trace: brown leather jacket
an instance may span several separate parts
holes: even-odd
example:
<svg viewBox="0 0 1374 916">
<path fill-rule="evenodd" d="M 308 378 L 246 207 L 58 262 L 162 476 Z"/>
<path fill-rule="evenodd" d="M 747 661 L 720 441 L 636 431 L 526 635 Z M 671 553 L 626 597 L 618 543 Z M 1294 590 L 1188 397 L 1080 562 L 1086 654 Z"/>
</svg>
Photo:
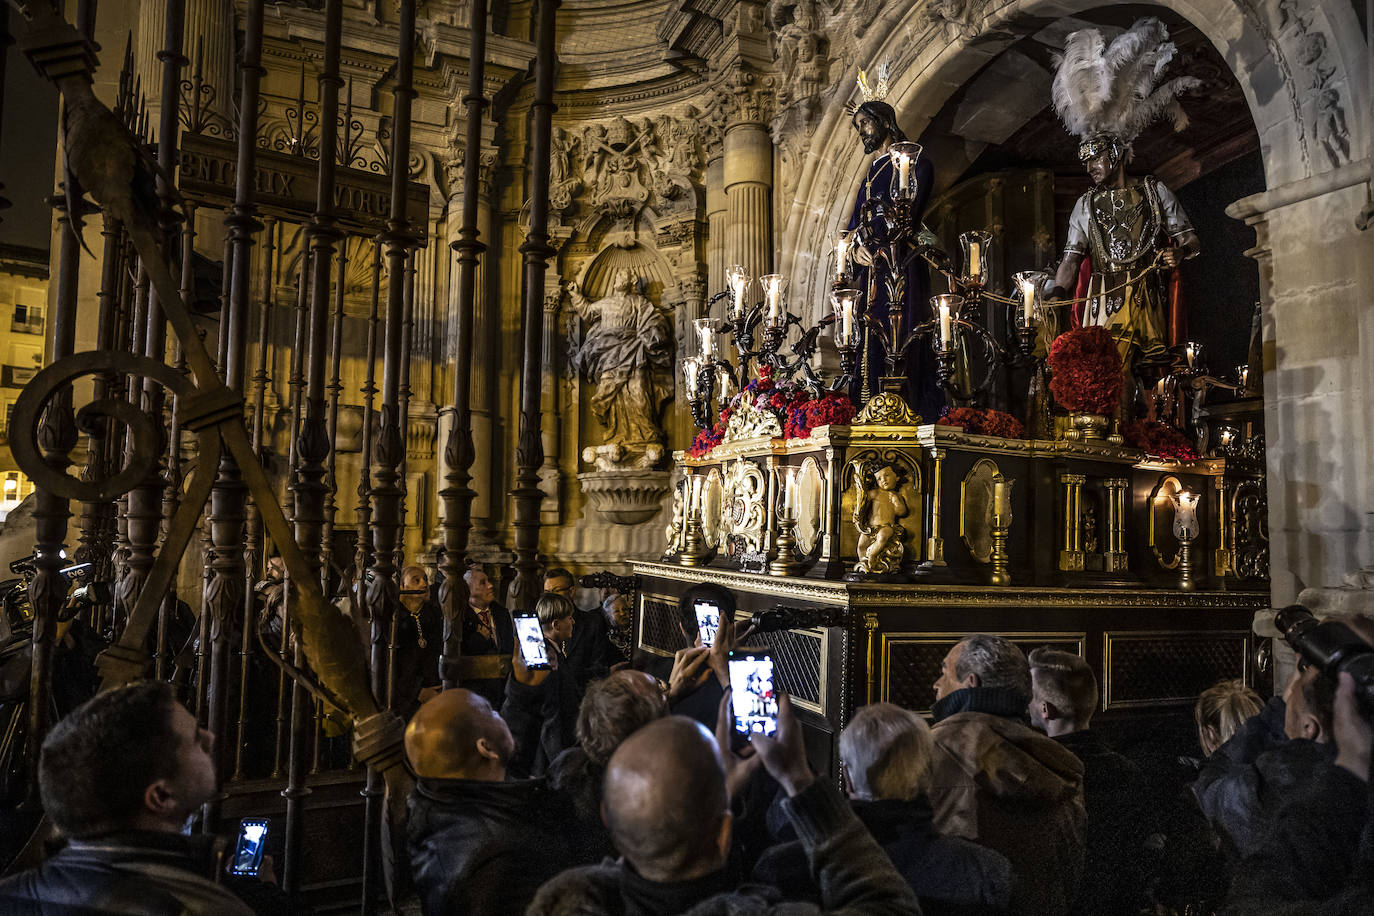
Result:
<svg viewBox="0 0 1374 916">
<path fill-rule="evenodd" d="M 961 836 L 1002 853 L 1012 862 L 1017 884 L 1012 903 L 1012 912 L 1050 916 L 1068 912 L 1082 869 L 1085 817 L 1082 799 L 1083 766 L 1075 755 L 1051 739 L 1012 718 L 967 710 L 947 717 L 932 727 L 935 746 L 929 793 L 933 805 L 935 827 L 942 833 Z"/>
</svg>

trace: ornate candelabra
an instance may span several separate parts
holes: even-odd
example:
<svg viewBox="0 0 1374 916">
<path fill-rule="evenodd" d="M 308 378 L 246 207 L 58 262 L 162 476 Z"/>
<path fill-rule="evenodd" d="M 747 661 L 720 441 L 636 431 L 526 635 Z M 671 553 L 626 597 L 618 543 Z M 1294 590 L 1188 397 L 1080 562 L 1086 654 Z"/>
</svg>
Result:
<svg viewBox="0 0 1374 916">
<path fill-rule="evenodd" d="M 681 361 L 684 385 L 695 425 L 705 430 L 713 423 L 711 400 L 718 393 L 718 407 L 728 404 L 730 387 L 744 388 L 752 365 L 768 366 L 776 379 L 787 378 L 799 373 L 802 382 L 816 397 L 826 391 L 837 392 L 848 387 L 857 360 L 858 291 L 836 287 L 832 293 L 832 312 L 808 329 L 799 317 L 788 310 L 786 294 L 788 283 L 784 275 L 772 274 L 759 278 L 762 297 L 751 306 L 746 298 L 754 281 L 738 265 L 727 270 L 728 290 L 711 298 L 708 308 L 720 299 L 729 299 L 727 318 L 718 329 L 709 317 L 693 321 L 699 352 Z M 825 382 L 810 364 L 818 347 L 821 330 L 835 325 L 835 345 L 840 355 L 841 373 L 833 382 Z M 718 335 L 729 333 L 736 351 L 736 362 L 730 362 L 719 354 Z M 802 331 L 787 353 L 783 351 L 793 325 Z M 755 350 L 756 330 L 762 325 L 761 344 Z"/>
</svg>

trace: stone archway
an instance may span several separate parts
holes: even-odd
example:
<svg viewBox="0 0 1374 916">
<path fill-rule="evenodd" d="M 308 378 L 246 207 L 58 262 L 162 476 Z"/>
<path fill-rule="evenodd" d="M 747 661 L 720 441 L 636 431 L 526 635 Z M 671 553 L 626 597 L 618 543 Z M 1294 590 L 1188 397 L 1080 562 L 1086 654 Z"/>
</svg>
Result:
<svg viewBox="0 0 1374 916">
<path fill-rule="evenodd" d="M 1164 0 L 1156 5 L 1175 11 L 1204 33 L 1239 79 L 1260 138 L 1267 191 L 1233 204 L 1228 213 L 1255 228 L 1258 244 L 1248 252 L 1260 265 L 1264 326 L 1272 591 L 1275 606 L 1294 600 L 1303 587 L 1336 583 L 1348 572 L 1374 559 L 1374 396 L 1374 232 L 1363 231 L 1374 141 L 1371 119 L 1371 55 L 1351 4 L 1340 0 Z M 1104 5 L 1098 0 L 1021 0 L 957 3 L 915 0 L 888 6 L 867 29 L 851 63 L 870 68 L 889 56 L 895 73 L 890 98 L 909 134 L 916 137 L 951 95 L 1011 43 L 1059 18 Z M 855 95 L 853 71 L 844 73 L 829 96 L 823 119 L 788 166 L 799 171 L 795 193 L 777 204 L 778 269 L 791 275 L 801 301 L 820 303 L 825 281 L 823 255 L 827 236 L 844 223 L 861 178 L 860 157 L 843 103 Z"/>
</svg>

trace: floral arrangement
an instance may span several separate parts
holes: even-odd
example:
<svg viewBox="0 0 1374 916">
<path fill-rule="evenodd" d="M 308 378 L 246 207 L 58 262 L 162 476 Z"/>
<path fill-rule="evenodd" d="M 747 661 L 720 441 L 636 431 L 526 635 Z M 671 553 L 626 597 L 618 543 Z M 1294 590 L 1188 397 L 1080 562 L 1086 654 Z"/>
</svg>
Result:
<svg viewBox="0 0 1374 916">
<path fill-rule="evenodd" d="M 937 420 L 937 425 L 962 427 L 966 433 L 1009 438 L 1024 438 L 1025 432 L 1023 424 L 1009 414 L 995 409 L 957 407 L 949 410 Z"/>
<path fill-rule="evenodd" d="M 1192 442 L 1182 432 L 1171 426 L 1157 421 L 1145 420 L 1137 420 L 1125 425 L 1122 430 L 1123 438 L 1127 446 L 1139 449 L 1150 455 L 1181 461 L 1192 460 L 1199 457 Z"/>
<path fill-rule="evenodd" d="M 720 412 L 716 421 L 711 428 L 699 431 L 688 451 L 690 458 L 704 458 L 725 439 L 731 417 L 747 406 L 776 415 L 784 439 L 807 438 L 815 428 L 827 425 L 840 425 L 849 423 L 855 415 L 855 407 L 844 394 L 828 393 L 816 398 L 804 387 L 791 380 L 776 382 L 773 378 L 771 365 L 760 366 L 758 377 L 750 381 Z"/>
<path fill-rule="evenodd" d="M 1105 328 L 1093 326 L 1069 331 L 1054 339 L 1047 361 L 1051 371 L 1050 390 L 1057 404 L 1068 411 L 1099 415 L 1111 415 L 1116 409 L 1122 394 L 1122 363 L 1115 341 Z"/>
</svg>

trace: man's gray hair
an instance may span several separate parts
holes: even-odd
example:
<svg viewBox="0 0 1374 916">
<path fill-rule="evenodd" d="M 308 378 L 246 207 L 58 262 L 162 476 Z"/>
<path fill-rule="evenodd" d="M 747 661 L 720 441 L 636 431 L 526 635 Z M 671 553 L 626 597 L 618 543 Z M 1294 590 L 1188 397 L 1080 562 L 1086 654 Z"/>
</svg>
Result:
<svg viewBox="0 0 1374 916">
<path fill-rule="evenodd" d="M 1018 690 L 1029 699 L 1032 693 L 1030 669 L 1026 657 L 1020 648 L 1002 637 L 985 634 L 974 634 L 959 641 L 962 648 L 955 667 L 955 677 L 962 682 L 970 674 L 978 675 L 980 687 L 994 688 L 999 687 Z"/>
<path fill-rule="evenodd" d="M 839 741 L 839 753 L 849 776 L 851 786 L 856 797 L 865 800 L 896 799 L 909 801 L 921 793 L 930 765 L 934 746 L 929 727 L 922 717 L 911 711 L 889 703 L 878 703 L 861 707 L 841 734 Z"/>
</svg>

